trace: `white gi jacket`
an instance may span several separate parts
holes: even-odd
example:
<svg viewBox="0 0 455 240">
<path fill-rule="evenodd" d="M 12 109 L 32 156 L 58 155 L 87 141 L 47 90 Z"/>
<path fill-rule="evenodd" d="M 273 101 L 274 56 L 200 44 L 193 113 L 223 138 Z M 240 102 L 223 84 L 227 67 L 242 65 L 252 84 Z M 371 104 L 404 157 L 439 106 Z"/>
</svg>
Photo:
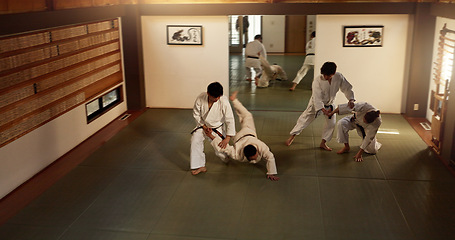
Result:
<svg viewBox="0 0 455 240">
<path fill-rule="evenodd" d="M 306 47 L 306 56 L 304 61 L 304 65 L 314 65 L 315 53 L 315 38 L 312 38 L 311 40 L 307 42 Z"/>
<path fill-rule="evenodd" d="M 218 128 L 224 124 L 226 135 L 233 136 L 235 135 L 235 120 L 233 114 L 232 109 L 229 103 L 229 99 L 225 96 L 221 96 L 219 100 L 213 104 L 209 110 L 208 101 L 208 95 L 206 92 L 202 92 L 197 98 L 194 104 L 193 111 L 193 116 L 197 124 L 196 128 L 203 126 L 204 124 L 211 128 Z"/>
<path fill-rule="evenodd" d="M 306 47 L 306 54 L 305 59 L 302 66 L 297 73 L 295 79 L 294 77 L 293 83 L 298 84 L 299 84 L 301 80 L 305 77 L 309 70 L 314 68 L 315 50 L 315 38 L 312 38 L 311 40 L 307 42 Z"/>
<path fill-rule="evenodd" d="M 339 129 L 344 127 L 340 125 L 344 122 L 344 124 L 349 124 L 353 125 L 352 128 L 356 128 L 359 136 L 363 137 L 361 130 L 358 126 L 363 127 L 365 134 L 362 143 L 359 147 L 368 153 L 376 153 L 382 145 L 376 141 L 376 135 L 379 128 L 382 122 L 381 116 L 377 117 L 374 122 L 368 124 L 363 121 L 365 114 L 371 111 L 376 111 L 377 109 L 370 104 L 366 102 L 360 102 L 355 104 L 354 108 L 350 110 L 347 104 L 342 104 L 338 106 L 340 115 L 349 113 L 353 113 L 353 115 L 348 116 L 340 120 Z M 340 132 L 338 132 L 338 136 L 339 140 L 343 138 L 347 140 L 348 136 L 341 136 L 344 135 Z M 356 119 L 352 119 L 353 116 Z"/>
<path fill-rule="evenodd" d="M 248 43 L 245 48 L 245 67 L 257 68 L 261 68 L 261 63 L 259 59 L 259 55 L 267 59 L 267 54 L 265 48 L 262 43 L 258 40 L 254 40 L 254 41 Z M 254 57 L 256 58 L 248 58 L 248 56 Z"/>
<path fill-rule="evenodd" d="M 314 105 L 314 110 L 321 110 L 324 106 L 333 105 L 336 95 L 339 90 L 345 95 L 348 100 L 354 99 L 354 93 L 352 90 L 352 86 L 344 77 L 340 72 L 336 72 L 332 78 L 331 84 L 326 80 L 324 78 L 322 74 L 316 77 L 315 78 L 312 84 L 312 96 L 309 103 L 309 106 Z"/>
<path fill-rule="evenodd" d="M 265 143 L 258 139 L 254 125 L 254 121 L 251 114 L 241 103 L 237 98 L 232 103 L 236 111 L 239 116 L 239 120 L 242 124 L 242 129 L 235 135 L 234 140 L 234 145 L 228 145 L 225 149 L 221 149 L 218 145 L 221 141 L 221 138 L 217 136 L 212 140 L 211 144 L 216 150 L 227 154 L 231 159 L 236 160 L 242 162 L 249 162 L 254 164 L 258 162 L 262 159 L 266 159 L 267 174 L 270 175 L 277 174 L 277 171 L 274 156 L 270 149 Z M 244 156 L 243 150 L 246 145 L 252 145 L 256 147 L 258 154 L 258 159 L 250 161 Z"/>
<path fill-rule="evenodd" d="M 262 70 L 263 68 L 262 74 L 258 82 L 258 87 L 268 87 L 271 80 L 279 79 L 282 80 L 286 80 L 288 79 L 285 71 L 283 70 L 281 66 L 277 65 L 270 65 L 269 63 L 264 57 L 260 56 L 259 58 L 261 62 Z"/>
</svg>

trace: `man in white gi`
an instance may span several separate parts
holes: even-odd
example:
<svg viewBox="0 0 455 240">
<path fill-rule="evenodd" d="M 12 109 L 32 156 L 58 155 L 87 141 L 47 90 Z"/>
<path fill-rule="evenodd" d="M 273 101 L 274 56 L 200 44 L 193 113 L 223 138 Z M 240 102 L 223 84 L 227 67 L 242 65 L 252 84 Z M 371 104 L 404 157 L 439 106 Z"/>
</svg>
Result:
<svg viewBox="0 0 455 240">
<path fill-rule="evenodd" d="M 262 72 L 261 61 L 260 63 L 259 56 L 261 56 L 265 58 L 263 59 L 267 59 L 267 54 L 265 48 L 262 43 L 262 36 L 260 35 L 256 35 L 254 41 L 249 42 L 246 46 L 245 49 L 245 65 L 247 77 L 246 81 L 252 81 L 253 76 L 252 69 L 253 68 L 255 73 L 255 77 L 256 82 L 258 81 L 260 76 Z"/>
<path fill-rule="evenodd" d="M 326 123 L 323 128 L 322 139 L 319 148 L 330 151 L 333 150 L 325 144 L 330 141 L 332 137 L 336 122 L 336 116 L 327 116 L 332 112 L 334 100 L 338 91 L 341 90 L 349 101 L 348 103 L 350 107 L 354 107 L 354 93 L 352 90 L 352 85 L 346 80 L 342 74 L 336 71 L 337 65 L 333 62 L 325 62 L 321 68 L 321 75 L 314 78 L 312 85 L 312 94 L 306 110 L 299 117 L 296 124 L 290 133 L 291 136 L 287 139 L 285 143 L 287 146 L 291 145 L 297 135 L 299 135 L 310 123 L 314 121 L 317 116 L 324 114 L 326 119 Z"/>
<path fill-rule="evenodd" d="M 293 84 L 291 88 L 288 90 L 293 91 L 294 91 L 296 87 L 305 76 L 309 70 L 314 68 L 315 48 L 315 38 L 316 32 L 312 31 L 310 41 L 307 42 L 306 47 L 306 56 L 304 62 L 302 66 L 298 72 L 294 80 L 293 79 Z"/>
<path fill-rule="evenodd" d="M 357 162 L 363 161 L 362 154 L 364 152 L 375 155 L 382 145 L 381 143 L 377 142 L 376 135 L 379 128 L 382 122 L 380 111 L 368 103 L 365 102 L 355 103 L 354 108 L 349 108 L 346 103 L 340 105 L 330 115 L 337 113 L 342 115 L 345 114 L 353 113 L 353 115 L 346 116 L 338 121 L 337 136 L 338 143 L 344 143 L 344 147 L 336 153 L 340 154 L 350 152 L 349 137 L 348 131 L 356 129 L 358 133 L 363 139 L 360 149 L 357 153 L 354 158 Z"/>
<path fill-rule="evenodd" d="M 215 132 L 224 138 L 223 140 L 219 142 L 219 148 L 224 149 L 228 144 L 231 137 L 235 135 L 235 121 L 231 107 L 228 98 L 223 95 L 223 88 L 221 84 L 217 82 L 213 82 L 207 86 L 207 91 L 200 94 L 195 101 L 193 109 L 193 117 L 195 118 L 197 126 L 192 132 L 190 160 L 190 166 L 192 174 L 196 175 L 202 172 L 206 172 L 204 146 L 205 132 Z M 226 155 L 220 152 L 215 149 L 215 154 L 224 161 L 226 160 Z"/>
<path fill-rule="evenodd" d="M 277 172 L 274 155 L 273 154 L 268 146 L 257 138 L 256 130 L 252 114 L 248 111 L 236 97 L 238 92 L 236 91 L 229 97 L 239 118 L 239 122 L 241 123 L 241 130 L 234 136 L 234 146 L 229 145 L 224 149 L 220 146 L 221 138 L 217 135 L 206 131 L 206 135 L 212 139 L 212 146 L 221 152 L 225 153 L 234 160 L 242 162 L 249 162 L 254 164 L 258 162 L 262 159 L 266 160 L 267 178 L 273 181 L 279 180 L 279 177 L 276 176 Z"/>
<path fill-rule="evenodd" d="M 256 85 L 259 87 L 268 87 L 270 82 L 270 81 L 278 79 L 281 80 L 287 80 L 287 76 L 285 71 L 282 68 L 282 67 L 276 64 L 270 65 L 268 61 L 264 58 L 260 56 L 261 65 L 263 69 L 262 74 L 259 80 L 260 81 L 256 81 Z"/>
</svg>

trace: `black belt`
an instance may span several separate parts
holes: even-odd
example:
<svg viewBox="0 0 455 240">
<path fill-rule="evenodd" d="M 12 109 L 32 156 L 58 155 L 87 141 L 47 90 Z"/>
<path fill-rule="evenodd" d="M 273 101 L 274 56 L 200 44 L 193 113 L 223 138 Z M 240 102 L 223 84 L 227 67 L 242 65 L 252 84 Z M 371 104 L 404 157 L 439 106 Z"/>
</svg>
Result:
<svg viewBox="0 0 455 240">
<path fill-rule="evenodd" d="M 360 130 L 362 134 L 362 135 L 363 140 L 366 136 L 365 129 L 360 125 L 356 123 L 355 122 L 356 117 L 355 115 L 351 117 L 351 121 L 355 123 L 356 127 Z"/>
<path fill-rule="evenodd" d="M 217 130 L 216 129 L 218 128 L 211 128 L 212 130 L 213 131 L 222 139 L 224 140 L 226 138 Z M 203 128 L 204 127 L 200 126 L 196 128 L 190 133 L 192 134 L 199 129 Z"/>
<path fill-rule="evenodd" d="M 333 111 L 333 106 L 331 105 L 324 105 L 324 107 L 325 109 L 330 108 L 330 111 Z M 318 111 L 315 116 L 315 119 L 318 115 Z M 333 115 L 327 118 L 331 119 Z"/>
<path fill-rule="evenodd" d="M 247 134 L 243 136 L 236 140 L 234 144 L 241 140 L 243 138 L 248 136 L 257 137 L 255 135 L 251 134 Z"/>
<path fill-rule="evenodd" d="M 309 53 L 307 54 L 306 55 L 306 56 L 315 55 L 314 53 Z"/>
<path fill-rule="evenodd" d="M 259 59 L 259 57 L 251 56 L 247 56 L 247 58 Z"/>
</svg>

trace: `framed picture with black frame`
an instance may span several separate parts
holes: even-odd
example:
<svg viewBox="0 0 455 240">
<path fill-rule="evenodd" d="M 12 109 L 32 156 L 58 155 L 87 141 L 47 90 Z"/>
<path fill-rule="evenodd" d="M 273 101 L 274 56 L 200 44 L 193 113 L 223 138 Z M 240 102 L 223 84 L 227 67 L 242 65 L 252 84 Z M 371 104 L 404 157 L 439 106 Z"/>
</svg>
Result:
<svg viewBox="0 0 455 240">
<path fill-rule="evenodd" d="M 370 26 L 343 26 L 343 47 L 382 47 L 383 43 L 384 26 L 376 25 Z"/>
<path fill-rule="evenodd" d="M 198 25 L 167 25 L 167 44 L 170 45 L 202 45 L 203 41 L 202 28 L 202 26 Z"/>
</svg>

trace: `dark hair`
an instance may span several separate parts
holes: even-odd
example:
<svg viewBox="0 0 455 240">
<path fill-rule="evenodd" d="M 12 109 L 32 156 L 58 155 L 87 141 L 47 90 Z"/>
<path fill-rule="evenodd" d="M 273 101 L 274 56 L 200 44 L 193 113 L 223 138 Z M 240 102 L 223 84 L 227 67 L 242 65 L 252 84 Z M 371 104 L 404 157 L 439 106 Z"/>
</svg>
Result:
<svg viewBox="0 0 455 240">
<path fill-rule="evenodd" d="M 223 95 L 223 89 L 222 85 L 218 82 L 214 82 L 210 84 L 209 84 L 207 88 L 207 93 L 211 96 L 216 98 Z"/>
<path fill-rule="evenodd" d="M 257 148 L 252 145 L 248 145 L 246 146 L 245 146 L 243 150 L 245 157 L 249 160 L 250 160 L 249 158 L 253 156 L 257 153 Z"/>
<path fill-rule="evenodd" d="M 262 35 L 258 34 L 259 35 L 255 35 L 254 39 L 262 39 Z"/>
<path fill-rule="evenodd" d="M 332 75 L 336 73 L 337 65 L 333 62 L 325 62 L 321 68 L 321 74 L 326 75 Z"/>
<path fill-rule="evenodd" d="M 314 30 L 311 34 L 311 37 L 316 37 L 316 32 Z"/>
<path fill-rule="evenodd" d="M 364 117 L 364 118 L 367 123 L 371 123 L 376 120 L 375 119 L 379 117 L 380 111 L 378 110 L 376 111 L 371 111 L 366 113 Z"/>
</svg>

